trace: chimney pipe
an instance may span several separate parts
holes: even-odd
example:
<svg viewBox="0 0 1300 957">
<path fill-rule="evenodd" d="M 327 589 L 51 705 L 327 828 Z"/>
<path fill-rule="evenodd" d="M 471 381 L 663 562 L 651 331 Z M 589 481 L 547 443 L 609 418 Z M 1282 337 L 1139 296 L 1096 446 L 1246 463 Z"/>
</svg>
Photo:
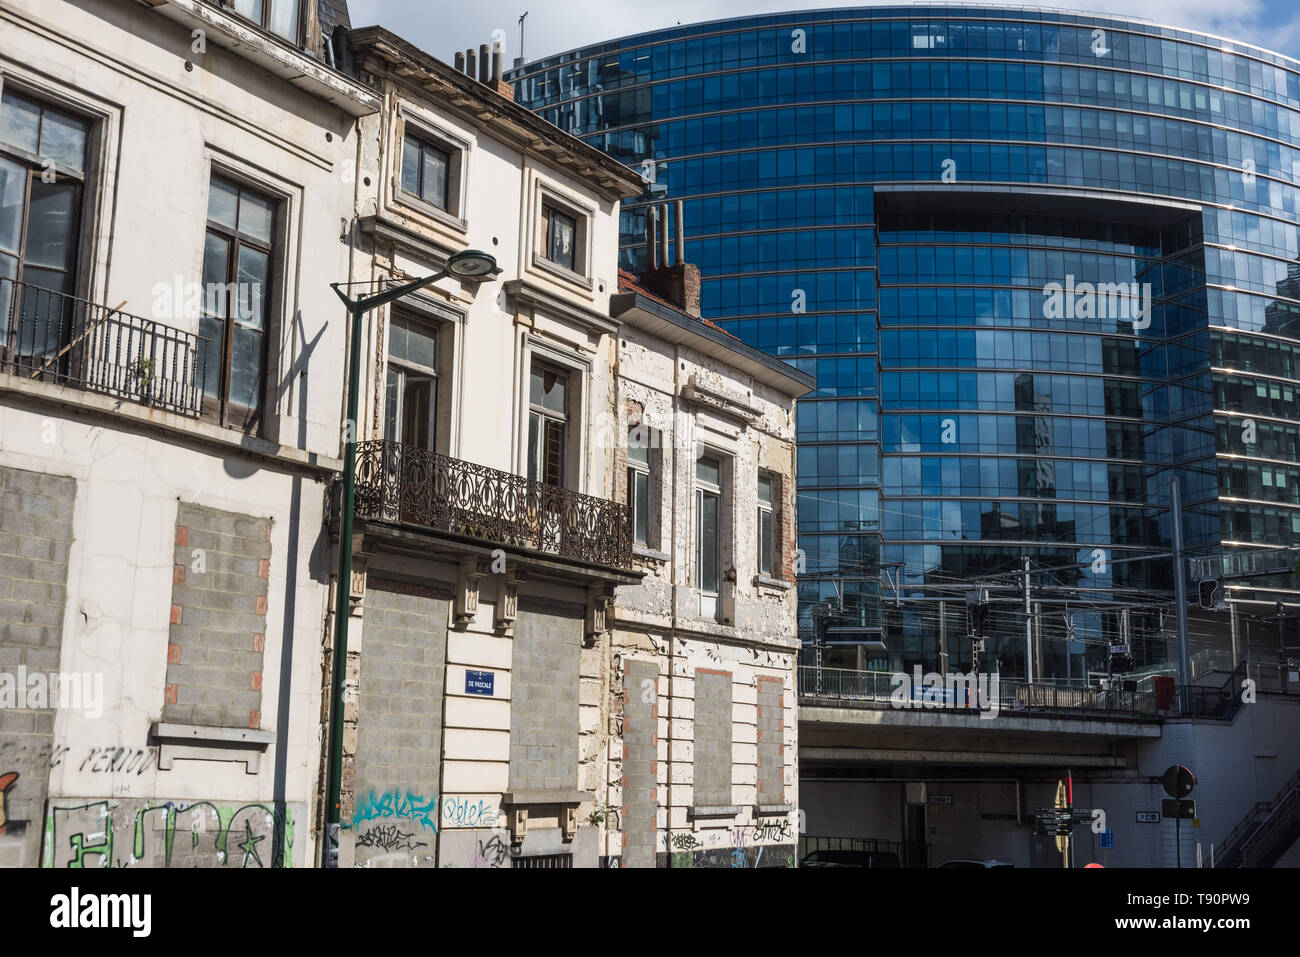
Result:
<svg viewBox="0 0 1300 957">
<path fill-rule="evenodd" d="M 660 207 L 660 218 L 659 225 L 660 229 L 661 259 L 662 265 L 666 268 L 669 264 L 669 226 L 668 203 L 663 203 Z"/>
<path fill-rule="evenodd" d="M 473 79 L 477 73 L 477 64 L 475 52 L 472 47 L 466 51 L 466 68 L 465 72 Z"/>
<path fill-rule="evenodd" d="M 654 205 L 646 208 L 648 244 L 646 269 L 659 269 L 659 256 L 657 218 L 658 209 Z"/>
<path fill-rule="evenodd" d="M 454 66 L 457 71 L 464 73 L 465 71 L 465 55 L 463 51 L 456 51 L 454 58 Z"/>
<path fill-rule="evenodd" d="M 494 45 L 492 56 L 492 72 L 491 79 L 494 84 L 499 83 L 502 78 L 502 44 L 499 42 Z"/>
<path fill-rule="evenodd" d="M 676 265 L 681 265 L 685 262 L 684 251 L 684 237 L 683 204 L 683 200 L 677 200 L 674 204 L 675 234 L 676 247 L 674 260 Z"/>
<path fill-rule="evenodd" d="M 489 74 L 491 67 L 489 48 L 488 44 L 484 43 L 479 46 L 479 81 L 485 84 L 489 82 Z"/>
</svg>

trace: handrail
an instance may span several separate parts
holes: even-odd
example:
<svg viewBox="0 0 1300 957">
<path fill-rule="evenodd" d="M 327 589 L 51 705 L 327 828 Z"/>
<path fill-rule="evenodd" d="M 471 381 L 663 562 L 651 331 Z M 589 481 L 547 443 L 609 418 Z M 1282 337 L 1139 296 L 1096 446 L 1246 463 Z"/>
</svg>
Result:
<svg viewBox="0 0 1300 957">
<path fill-rule="evenodd" d="M 71 295 L 23 281 L 0 277 L 0 371 L 104 394 L 193 417 L 202 416 L 206 381 L 207 338 Z"/>
<path fill-rule="evenodd" d="M 550 553 L 566 558 L 619 568 L 631 567 L 632 537 L 629 506 L 547 484 L 405 444 L 383 441 L 365 441 L 357 444 L 356 515 L 373 520 L 420 525 L 488 541 Z"/>
</svg>

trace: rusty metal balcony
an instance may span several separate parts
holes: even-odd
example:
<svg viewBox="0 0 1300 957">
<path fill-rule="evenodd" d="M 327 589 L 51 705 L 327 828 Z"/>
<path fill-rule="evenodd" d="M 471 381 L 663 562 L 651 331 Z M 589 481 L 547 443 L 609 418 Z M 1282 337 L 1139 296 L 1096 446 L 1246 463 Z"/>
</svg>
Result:
<svg viewBox="0 0 1300 957">
<path fill-rule="evenodd" d="M 411 446 L 386 441 L 368 441 L 357 444 L 355 514 L 360 518 L 389 523 L 414 525 L 499 545 L 531 550 L 561 558 L 624 570 L 632 566 L 632 536 L 630 510 L 626 505 L 534 481 L 522 477 Z"/>
<path fill-rule="evenodd" d="M 0 276 L 0 372 L 94 392 L 193 417 L 202 415 L 205 386 L 204 338 L 197 335 L 57 291 Z"/>
</svg>

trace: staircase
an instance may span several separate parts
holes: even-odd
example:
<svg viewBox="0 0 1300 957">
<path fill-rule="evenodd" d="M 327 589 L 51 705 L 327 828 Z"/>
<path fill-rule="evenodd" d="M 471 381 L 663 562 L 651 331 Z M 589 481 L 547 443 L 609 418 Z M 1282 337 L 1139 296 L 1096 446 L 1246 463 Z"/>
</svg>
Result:
<svg viewBox="0 0 1300 957">
<path fill-rule="evenodd" d="M 1300 771 L 1297 771 L 1272 801 L 1258 803 L 1229 834 L 1222 846 L 1224 850 L 1216 855 L 1216 868 L 1248 867 L 1253 868 L 1270 868 L 1277 860 L 1300 836 Z"/>
</svg>

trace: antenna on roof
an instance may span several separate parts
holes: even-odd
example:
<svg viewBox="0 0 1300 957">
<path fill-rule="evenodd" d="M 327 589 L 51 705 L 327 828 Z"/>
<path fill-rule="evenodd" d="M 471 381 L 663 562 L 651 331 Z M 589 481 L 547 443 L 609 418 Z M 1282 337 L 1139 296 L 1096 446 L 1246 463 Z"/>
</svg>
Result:
<svg viewBox="0 0 1300 957">
<path fill-rule="evenodd" d="M 528 15 L 528 11 L 525 11 L 518 19 L 520 35 L 519 56 L 519 60 L 524 60 L 524 34 L 525 20 Z"/>
</svg>

